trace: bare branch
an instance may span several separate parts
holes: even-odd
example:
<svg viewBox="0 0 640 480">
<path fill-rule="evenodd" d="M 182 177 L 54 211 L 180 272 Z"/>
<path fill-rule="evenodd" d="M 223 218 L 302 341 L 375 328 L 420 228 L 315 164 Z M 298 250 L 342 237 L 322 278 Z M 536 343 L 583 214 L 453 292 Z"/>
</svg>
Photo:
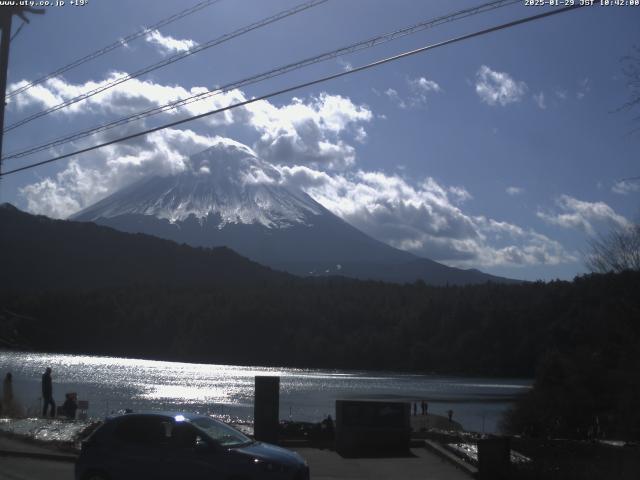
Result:
<svg viewBox="0 0 640 480">
<path fill-rule="evenodd" d="M 593 272 L 601 273 L 614 272 L 619 272 L 627 270 L 640 270 L 640 224 L 636 224 L 629 227 L 619 227 L 604 235 L 600 235 L 592 239 L 589 243 L 590 251 L 585 257 L 586 266 Z"/>
</svg>

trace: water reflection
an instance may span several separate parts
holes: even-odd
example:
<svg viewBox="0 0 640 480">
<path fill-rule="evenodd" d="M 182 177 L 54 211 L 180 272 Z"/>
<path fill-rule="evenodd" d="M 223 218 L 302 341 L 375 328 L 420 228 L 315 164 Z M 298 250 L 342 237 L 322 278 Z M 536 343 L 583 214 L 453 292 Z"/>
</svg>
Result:
<svg viewBox="0 0 640 480">
<path fill-rule="evenodd" d="M 333 412 L 335 399 L 355 395 L 399 395 L 403 397 L 428 400 L 430 413 L 444 413 L 450 408 L 454 409 L 456 418 L 467 429 L 481 430 L 483 423 L 486 431 L 495 431 L 499 417 L 514 396 L 527 390 L 530 384 L 529 380 L 461 378 L 462 377 L 394 374 L 386 372 L 355 372 L 182 363 L 122 358 L 4 351 L 0 353 L 0 372 L 13 371 L 15 391 L 26 407 L 39 408 L 40 377 L 48 365 L 53 369 L 54 395 L 58 401 L 63 398 L 65 392 L 76 391 L 82 400 L 89 400 L 89 414 L 100 417 L 109 412 L 129 408 L 136 410 L 186 410 L 250 422 L 252 418 L 254 376 L 259 375 L 277 375 L 281 377 L 281 417 L 309 421 L 316 421 Z"/>
</svg>

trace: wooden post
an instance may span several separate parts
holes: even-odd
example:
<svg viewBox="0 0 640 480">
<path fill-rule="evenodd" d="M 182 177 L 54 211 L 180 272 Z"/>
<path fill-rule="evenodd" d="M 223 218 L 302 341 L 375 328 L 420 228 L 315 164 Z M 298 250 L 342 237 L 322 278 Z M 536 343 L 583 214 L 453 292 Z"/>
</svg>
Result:
<svg viewBox="0 0 640 480">
<path fill-rule="evenodd" d="M 254 436 L 256 440 L 272 443 L 277 443 L 279 438 L 279 389 L 280 377 L 276 376 L 255 376 L 255 383 L 254 414 Z"/>
</svg>

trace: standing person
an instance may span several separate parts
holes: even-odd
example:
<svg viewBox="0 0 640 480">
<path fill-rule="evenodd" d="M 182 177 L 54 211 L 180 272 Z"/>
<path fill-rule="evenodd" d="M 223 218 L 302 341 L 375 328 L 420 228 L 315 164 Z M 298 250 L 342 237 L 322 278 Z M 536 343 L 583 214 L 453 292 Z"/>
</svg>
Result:
<svg viewBox="0 0 640 480">
<path fill-rule="evenodd" d="M 447 413 L 448 413 L 448 416 L 449 422 L 452 422 L 453 410 L 449 409 Z"/>
<path fill-rule="evenodd" d="M 424 401 L 424 415 L 428 415 L 428 402 L 426 401 Z"/>
<path fill-rule="evenodd" d="M 47 410 L 49 405 L 51 405 L 51 415 L 52 419 L 55 415 L 55 403 L 53 399 L 52 390 L 52 382 L 51 375 L 52 369 L 48 366 L 46 370 L 42 377 L 42 385 L 43 407 L 43 417 L 47 417 Z"/>
</svg>

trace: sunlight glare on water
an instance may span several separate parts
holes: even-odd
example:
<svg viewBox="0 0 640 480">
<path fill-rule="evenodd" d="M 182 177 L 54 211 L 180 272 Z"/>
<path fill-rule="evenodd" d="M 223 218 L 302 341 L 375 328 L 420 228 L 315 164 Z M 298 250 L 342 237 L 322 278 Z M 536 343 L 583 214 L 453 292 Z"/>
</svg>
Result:
<svg viewBox="0 0 640 480">
<path fill-rule="evenodd" d="M 281 376 L 280 398 L 281 418 L 316 422 L 334 412 L 335 400 L 339 398 L 375 395 L 396 395 L 417 400 L 428 400 L 430 413 L 443 414 L 451 407 L 455 412 L 455 418 L 467 429 L 481 431 L 483 424 L 486 432 L 496 431 L 499 418 L 515 395 L 527 391 L 531 382 L 527 380 L 472 378 L 362 371 L 339 371 L 202 364 L 144 360 L 126 358 L 0 351 L 0 374 L 10 370 L 14 376 L 14 390 L 25 408 L 37 413 L 40 403 L 40 378 L 46 367 L 52 367 L 56 403 L 61 404 L 66 392 L 77 392 L 80 400 L 89 400 L 89 414 L 96 417 L 130 408 L 134 410 L 181 410 L 214 415 L 237 421 L 252 421 L 254 377 L 258 375 Z"/>
</svg>

